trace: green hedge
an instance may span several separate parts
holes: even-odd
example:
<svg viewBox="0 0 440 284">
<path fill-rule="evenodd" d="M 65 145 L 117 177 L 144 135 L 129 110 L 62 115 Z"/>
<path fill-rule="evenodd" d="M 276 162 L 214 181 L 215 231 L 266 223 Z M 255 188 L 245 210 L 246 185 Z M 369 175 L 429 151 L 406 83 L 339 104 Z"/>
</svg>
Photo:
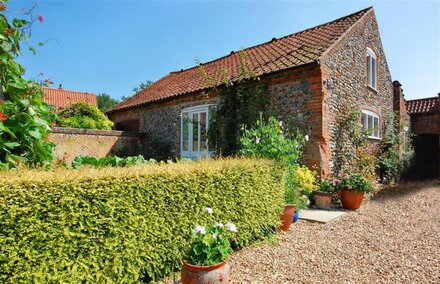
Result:
<svg viewBox="0 0 440 284">
<path fill-rule="evenodd" d="M 58 169 L 51 171 L 20 171 L 0 174 L 0 283 L 134 283 L 165 275 L 180 266 L 179 261 L 186 246 L 192 228 L 196 225 L 204 225 L 210 216 L 202 210 L 208 206 L 214 208 L 214 217 L 221 221 L 235 223 L 239 231 L 234 237 L 234 247 L 241 247 L 266 237 L 279 226 L 279 217 L 283 204 L 283 170 L 272 162 L 263 160 L 231 160 L 154 165 L 143 165 L 124 168 L 81 169 L 75 170 Z"/>
</svg>

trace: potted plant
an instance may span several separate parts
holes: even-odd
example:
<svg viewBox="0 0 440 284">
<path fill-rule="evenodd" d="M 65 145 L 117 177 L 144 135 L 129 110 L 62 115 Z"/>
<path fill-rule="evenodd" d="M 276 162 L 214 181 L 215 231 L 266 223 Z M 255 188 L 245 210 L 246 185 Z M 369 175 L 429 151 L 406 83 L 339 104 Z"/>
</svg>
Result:
<svg viewBox="0 0 440 284">
<path fill-rule="evenodd" d="M 361 206 L 365 193 L 369 193 L 373 190 L 373 186 L 372 182 L 365 178 L 362 174 L 358 173 L 345 174 L 343 173 L 340 178 L 341 189 L 340 194 L 341 201 L 344 208 L 349 209 L 356 210 Z"/>
<path fill-rule="evenodd" d="M 318 190 L 314 192 L 315 203 L 316 207 L 320 208 L 321 209 L 330 209 L 330 206 L 332 201 L 332 197 L 333 193 L 336 189 L 329 180 L 325 179 L 321 183 Z"/>
<path fill-rule="evenodd" d="M 224 225 L 220 222 L 208 227 L 197 226 L 192 230 L 190 247 L 187 252 L 183 260 L 183 267 L 181 273 L 181 280 L 183 284 L 195 283 L 202 284 L 228 283 L 230 275 L 230 268 L 227 262 L 227 258 L 233 251 L 227 238 L 224 237 L 225 230 L 236 233 L 237 229 L 234 224 L 230 223 Z M 212 215 L 213 208 L 205 208 L 205 211 Z"/>
</svg>

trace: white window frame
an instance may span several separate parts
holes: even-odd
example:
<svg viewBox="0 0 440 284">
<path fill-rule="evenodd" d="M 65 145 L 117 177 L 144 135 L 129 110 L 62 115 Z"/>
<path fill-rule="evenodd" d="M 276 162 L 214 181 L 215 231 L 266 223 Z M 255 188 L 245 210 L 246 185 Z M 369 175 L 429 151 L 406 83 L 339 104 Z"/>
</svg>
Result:
<svg viewBox="0 0 440 284">
<path fill-rule="evenodd" d="M 377 86 L 377 58 L 373 50 L 367 47 L 367 80 L 368 86 L 376 90 Z"/>
<path fill-rule="evenodd" d="M 364 116 L 365 114 L 366 119 L 364 119 L 364 123 L 362 125 L 362 131 L 366 131 L 371 130 L 371 134 L 367 138 L 374 139 L 381 139 L 380 130 L 380 118 L 378 114 L 368 110 L 362 110 L 361 113 L 361 123 L 362 121 L 362 116 Z M 371 117 L 372 124 L 370 128 L 369 121 L 369 117 Z M 377 129 L 374 128 L 375 123 L 375 119 L 377 119 Z M 365 124 L 366 121 L 366 126 Z"/>
<path fill-rule="evenodd" d="M 210 109 L 212 105 L 207 104 L 186 108 L 181 110 L 181 119 L 180 143 L 181 157 L 184 158 L 194 159 L 206 157 L 210 156 L 211 154 L 208 147 L 208 139 L 206 139 L 206 150 L 200 151 L 201 143 L 201 130 L 200 121 L 201 113 L 206 113 L 206 124 L 205 126 L 207 135 L 209 127 L 210 113 Z M 183 145 L 183 139 L 184 121 L 183 117 L 184 113 L 188 113 L 189 122 L 188 123 L 188 149 L 184 152 Z M 198 132 L 197 130 L 198 138 L 198 151 L 193 150 L 193 137 L 194 123 L 191 121 L 194 114 L 197 114 L 198 118 Z"/>
</svg>

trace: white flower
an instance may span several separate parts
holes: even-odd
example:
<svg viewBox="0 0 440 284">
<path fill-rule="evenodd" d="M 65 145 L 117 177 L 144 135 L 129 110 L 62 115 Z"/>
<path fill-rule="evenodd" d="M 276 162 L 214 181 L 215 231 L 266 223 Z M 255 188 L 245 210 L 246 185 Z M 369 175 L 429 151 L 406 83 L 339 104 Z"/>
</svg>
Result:
<svg viewBox="0 0 440 284">
<path fill-rule="evenodd" d="M 215 240 L 218 236 L 218 234 L 217 233 L 213 233 L 212 236 Z"/>
<path fill-rule="evenodd" d="M 216 223 L 214 226 L 215 227 L 222 228 L 225 226 L 221 223 Z"/>
<path fill-rule="evenodd" d="M 197 235 L 195 234 L 202 233 L 200 234 L 204 235 L 206 234 L 206 230 L 205 227 L 201 226 L 197 226 L 192 230 L 192 234 Z"/>
<path fill-rule="evenodd" d="M 213 209 L 209 207 L 205 207 L 207 208 L 204 208 L 204 212 L 205 211 L 210 214 L 213 214 Z"/>
<path fill-rule="evenodd" d="M 279 121 L 279 126 L 282 127 L 283 126 L 283 122 L 281 121 Z"/>
<path fill-rule="evenodd" d="M 305 140 L 308 141 L 309 141 L 309 135 L 305 135 Z"/>
<path fill-rule="evenodd" d="M 255 138 L 256 144 L 259 144 L 261 139 L 260 137 L 256 136 Z"/>
<path fill-rule="evenodd" d="M 229 223 L 224 226 L 230 231 L 233 232 L 237 232 L 237 229 L 235 224 Z"/>
</svg>

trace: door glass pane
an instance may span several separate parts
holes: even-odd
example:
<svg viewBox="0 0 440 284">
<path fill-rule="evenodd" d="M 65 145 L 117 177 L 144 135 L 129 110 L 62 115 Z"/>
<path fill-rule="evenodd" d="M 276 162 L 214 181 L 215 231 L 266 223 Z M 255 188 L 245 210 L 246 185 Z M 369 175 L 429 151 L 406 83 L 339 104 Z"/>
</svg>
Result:
<svg viewBox="0 0 440 284">
<path fill-rule="evenodd" d="M 374 129 L 373 136 L 375 137 L 379 137 L 379 121 L 378 117 L 374 117 Z"/>
<path fill-rule="evenodd" d="M 188 113 L 184 112 L 186 113 L 182 113 L 182 151 L 188 151 L 189 149 L 189 126 L 188 117 Z"/>
<path fill-rule="evenodd" d="M 368 117 L 368 130 L 372 132 L 371 133 L 370 135 L 373 135 L 372 131 L 373 129 L 373 117 L 370 115 L 366 116 Z"/>
<path fill-rule="evenodd" d="M 200 137 L 201 135 L 200 144 L 200 151 L 206 151 L 207 149 L 207 138 L 206 119 L 206 112 L 201 112 L 200 115 Z"/>
<path fill-rule="evenodd" d="M 198 139 L 199 137 L 198 132 L 199 134 L 199 126 L 198 113 L 193 113 L 192 116 L 192 124 L 193 128 L 192 145 L 192 151 L 199 151 Z"/>
</svg>

